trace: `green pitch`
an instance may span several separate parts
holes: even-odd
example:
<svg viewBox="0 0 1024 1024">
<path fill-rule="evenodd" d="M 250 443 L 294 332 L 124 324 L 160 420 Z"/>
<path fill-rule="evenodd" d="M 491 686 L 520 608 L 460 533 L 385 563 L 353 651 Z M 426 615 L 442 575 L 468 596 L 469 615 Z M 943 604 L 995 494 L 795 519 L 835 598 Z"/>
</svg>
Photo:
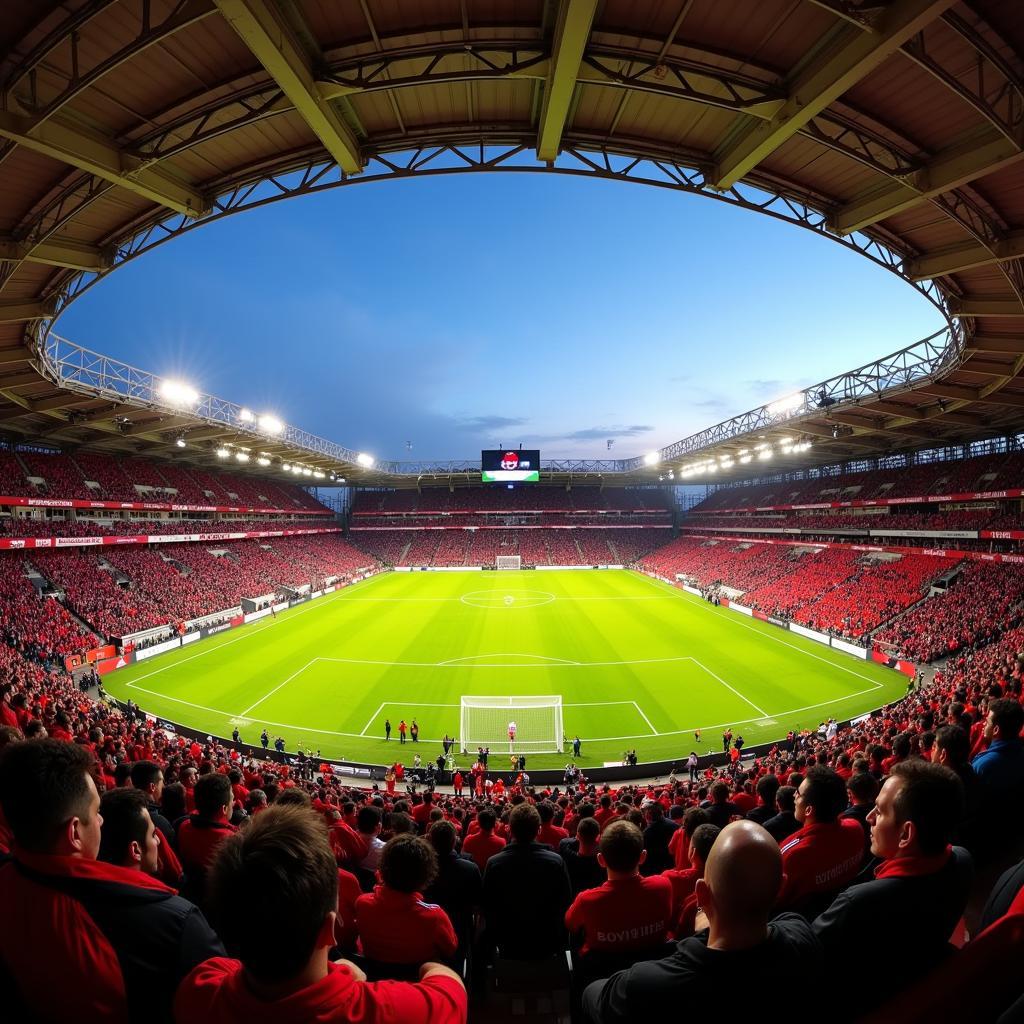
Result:
<svg viewBox="0 0 1024 1024">
<path fill-rule="evenodd" d="M 443 735 L 457 736 L 461 695 L 562 695 L 565 737 L 583 739 L 581 764 L 619 763 L 626 748 L 635 748 L 641 760 L 680 759 L 689 753 L 721 750 L 721 731 L 729 725 L 751 745 L 783 737 L 790 728 L 815 727 L 826 717 L 847 718 L 888 703 L 905 693 L 905 677 L 869 662 L 862 662 L 761 622 L 710 605 L 668 585 L 629 571 L 387 573 L 313 602 L 107 675 L 103 684 L 116 698 L 133 700 L 153 714 L 227 738 L 237 725 L 244 741 L 257 744 L 263 727 L 294 751 L 299 743 L 332 757 L 379 763 L 437 755 Z M 397 727 L 400 718 L 420 724 L 420 743 L 399 749 Z M 562 767 L 567 755 L 530 755 L 528 767 Z M 384 743 L 385 718 L 396 728 L 390 743 Z M 703 744 L 695 745 L 694 728 L 703 729 Z"/>
</svg>

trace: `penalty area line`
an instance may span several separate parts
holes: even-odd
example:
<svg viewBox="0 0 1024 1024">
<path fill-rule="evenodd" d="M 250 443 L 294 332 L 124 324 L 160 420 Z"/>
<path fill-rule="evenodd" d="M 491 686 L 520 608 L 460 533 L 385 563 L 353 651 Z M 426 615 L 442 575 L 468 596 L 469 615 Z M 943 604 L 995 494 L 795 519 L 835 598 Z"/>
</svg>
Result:
<svg viewBox="0 0 1024 1024">
<path fill-rule="evenodd" d="M 695 658 L 690 657 L 690 660 L 717 681 L 742 699 L 742 700 L 761 714 L 764 719 L 770 717 L 766 711 L 750 700 L 739 691 Z"/>
<path fill-rule="evenodd" d="M 376 720 L 379 715 L 386 705 L 386 702 L 382 702 L 367 723 L 359 735 L 361 736 L 365 736 L 367 732 Z"/>
<path fill-rule="evenodd" d="M 652 734 L 656 736 L 660 735 L 636 701 L 630 701 L 638 713 L 650 729 Z"/>
<path fill-rule="evenodd" d="M 246 709 L 242 713 L 241 717 L 248 717 L 249 713 L 286 685 L 313 665 L 319 659 L 312 659 L 299 669 Z"/>
</svg>

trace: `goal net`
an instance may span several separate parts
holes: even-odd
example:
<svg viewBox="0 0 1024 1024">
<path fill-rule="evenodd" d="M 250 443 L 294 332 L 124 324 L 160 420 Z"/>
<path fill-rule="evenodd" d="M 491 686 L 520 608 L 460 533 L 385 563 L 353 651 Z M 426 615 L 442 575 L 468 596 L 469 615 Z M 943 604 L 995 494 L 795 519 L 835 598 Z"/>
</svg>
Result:
<svg viewBox="0 0 1024 1024">
<path fill-rule="evenodd" d="M 496 570 L 519 570 L 521 567 L 521 555 L 496 555 Z"/>
<path fill-rule="evenodd" d="M 504 751 L 511 753 L 538 753 L 563 752 L 562 696 L 483 696 L 462 696 L 460 703 L 460 742 L 462 751 L 472 754 L 480 747 L 489 747 L 491 752 Z M 509 735 L 514 730 L 514 738 Z"/>
</svg>

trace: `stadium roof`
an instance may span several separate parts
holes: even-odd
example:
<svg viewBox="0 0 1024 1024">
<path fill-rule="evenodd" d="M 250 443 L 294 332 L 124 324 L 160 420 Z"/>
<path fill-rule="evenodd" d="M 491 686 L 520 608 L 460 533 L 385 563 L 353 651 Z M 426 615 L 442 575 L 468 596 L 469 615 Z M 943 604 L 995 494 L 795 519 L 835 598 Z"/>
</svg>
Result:
<svg viewBox="0 0 1024 1024">
<path fill-rule="evenodd" d="M 150 375 L 65 343 L 52 328 L 68 303 L 117 265 L 206 222 L 277 199 L 382 178 L 476 171 L 561 172 L 649 183 L 741 205 L 837 238 L 918 287 L 945 315 L 950 329 L 908 350 L 662 449 L 660 470 L 751 450 L 753 442 L 773 444 L 777 469 L 996 436 L 1024 426 L 1024 26 L 1017 0 L 390 0 L 5 0 L 0 16 L 0 427 L 16 439 L 160 456 L 183 435 L 191 458 L 229 443 L 342 473 L 351 481 L 394 481 L 454 467 L 356 463 L 354 452 L 289 427 L 270 438 L 236 417 L 238 406 L 206 395 L 177 408 L 162 400 Z M 574 466 L 633 479 L 653 479 L 660 468 L 640 458 Z M 776 441 L 814 441 L 812 450 L 785 456 Z"/>
</svg>

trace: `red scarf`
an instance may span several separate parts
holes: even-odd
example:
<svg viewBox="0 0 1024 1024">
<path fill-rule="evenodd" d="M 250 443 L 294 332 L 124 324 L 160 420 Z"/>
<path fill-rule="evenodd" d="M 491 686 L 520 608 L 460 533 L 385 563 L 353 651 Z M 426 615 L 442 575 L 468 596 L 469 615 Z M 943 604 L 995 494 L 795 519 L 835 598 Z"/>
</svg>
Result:
<svg viewBox="0 0 1024 1024">
<path fill-rule="evenodd" d="M 908 878 L 928 875 L 936 873 L 946 866 L 952 854 L 952 846 L 948 845 L 941 854 L 931 856 L 897 857 L 883 861 L 875 870 L 875 878 Z"/>
</svg>

